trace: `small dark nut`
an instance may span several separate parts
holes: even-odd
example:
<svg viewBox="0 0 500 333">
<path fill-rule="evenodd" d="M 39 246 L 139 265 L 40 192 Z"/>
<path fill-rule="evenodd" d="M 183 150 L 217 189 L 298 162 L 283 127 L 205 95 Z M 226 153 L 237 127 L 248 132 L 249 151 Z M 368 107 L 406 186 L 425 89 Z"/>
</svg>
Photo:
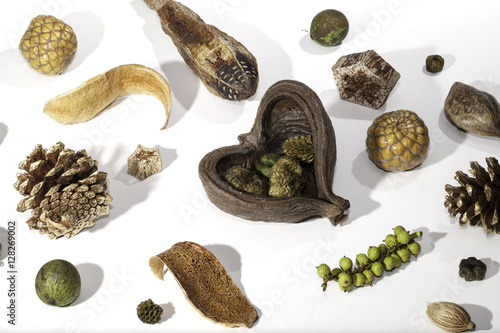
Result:
<svg viewBox="0 0 500 333">
<path fill-rule="evenodd" d="M 312 20 L 310 28 L 310 37 L 319 44 L 323 46 L 338 46 L 345 38 L 349 30 L 349 23 L 345 15 L 340 11 L 332 9 L 327 9 L 317 14 Z"/>
<path fill-rule="evenodd" d="M 442 72 L 444 65 L 444 59 L 439 55 L 429 55 L 426 59 L 426 70 L 432 73 Z"/>
<path fill-rule="evenodd" d="M 477 259 L 474 257 L 470 257 L 466 259 L 462 259 L 459 265 L 459 275 L 467 281 L 478 281 L 484 279 L 486 273 L 487 267 L 482 261 Z"/>
</svg>

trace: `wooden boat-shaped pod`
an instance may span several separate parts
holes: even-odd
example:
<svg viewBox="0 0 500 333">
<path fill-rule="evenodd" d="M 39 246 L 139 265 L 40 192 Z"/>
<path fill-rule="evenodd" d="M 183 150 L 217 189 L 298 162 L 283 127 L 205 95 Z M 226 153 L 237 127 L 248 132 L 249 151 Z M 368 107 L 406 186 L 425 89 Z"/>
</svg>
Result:
<svg viewBox="0 0 500 333">
<path fill-rule="evenodd" d="M 350 205 L 349 201 L 334 194 L 332 188 L 336 158 L 336 144 L 334 130 L 329 117 L 316 93 L 303 83 L 291 80 L 282 80 L 270 87 L 261 100 L 254 125 L 251 131 L 238 137 L 240 144 L 217 149 L 209 153 L 199 163 L 199 174 L 208 198 L 222 211 L 247 220 L 273 222 L 299 222 L 309 218 L 320 216 L 328 218 L 335 226 L 346 219 Z M 314 162 L 302 167 L 306 182 L 305 187 L 300 195 L 284 198 L 246 193 L 231 186 L 224 178 L 224 174 L 233 166 L 240 165 L 248 169 L 254 168 L 264 154 L 270 153 L 283 154 L 282 146 L 285 140 L 300 135 L 313 137 Z"/>
</svg>

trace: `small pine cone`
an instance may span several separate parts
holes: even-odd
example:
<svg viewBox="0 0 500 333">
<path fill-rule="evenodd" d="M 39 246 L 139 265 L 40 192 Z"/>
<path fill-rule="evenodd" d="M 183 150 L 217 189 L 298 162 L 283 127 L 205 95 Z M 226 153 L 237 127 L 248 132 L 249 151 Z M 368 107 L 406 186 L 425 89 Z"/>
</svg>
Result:
<svg viewBox="0 0 500 333">
<path fill-rule="evenodd" d="M 286 198 L 300 195 L 305 187 L 306 183 L 302 168 L 297 159 L 287 156 L 283 156 L 273 166 L 270 172 L 269 179 L 269 195 L 273 197 Z"/>
<path fill-rule="evenodd" d="M 460 213 L 459 224 L 464 226 L 468 223 L 473 226 L 482 225 L 487 234 L 500 234 L 500 225 L 499 221 L 500 209 L 500 165 L 495 157 L 486 158 L 488 169 L 487 171 L 476 162 L 470 162 L 471 170 L 469 170 L 473 177 L 471 177 L 460 171 L 456 172 L 455 179 L 462 185 L 457 187 L 446 184 L 445 189 L 448 194 L 444 204 L 451 216 L 454 217 Z"/>
<path fill-rule="evenodd" d="M 97 171 L 97 162 L 87 155 L 85 150 L 75 151 L 65 148 L 63 143 L 59 142 L 48 149 L 44 149 L 41 145 L 37 145 L 31 153 L 18 167 L 24 171 L 17 173 L 17 181 L 14 186 L 24 197 L 18 204 L 17 210 L 23 212 L 29 209 L 33 209 L 31 216 L 27 222 L 30 229 L 38 229 L 41 234 L 47 233 L 50 238 L 57 238 L 61 236 L 72 237 L 85 228 L 89 228 L 94 226 L 96 218 L 109 213 L 109 203 L 112 199 L 106 191 L 109 185 L 106 172 Z"/>
<path fill-rule="evenodd" d="M 163 308 L 159 305 L 155 304 L 151 299 L 149 299 L 140 303 L 137 308 L 137 315 L 142 322 L 149 324 L 155 324 L 159 322 L 161 318 L 161 314 L 163 313 Z"/>
<path fill-rule="evenodd" d="M 312 139 L 311 135 L 302 136 L 297 136 L 291 137 L 286 140 L 285 141 L 282 146 L 283 153 L 288 156 L 294 157 L 305 163 L 312 163 L 314 159 L 314 148 Z"/>
</svg>

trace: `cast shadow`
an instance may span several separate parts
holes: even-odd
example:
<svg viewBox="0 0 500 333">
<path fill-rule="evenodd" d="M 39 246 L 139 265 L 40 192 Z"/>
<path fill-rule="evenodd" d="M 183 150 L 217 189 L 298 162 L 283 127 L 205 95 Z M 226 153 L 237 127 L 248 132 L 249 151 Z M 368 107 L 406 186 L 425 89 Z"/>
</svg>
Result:
<svg viewBox="0 0 500 333">
<path fill-rule="evenodd" d="M 310 36 L 309 32 L 305 31 L 304 32 L 304 36 L 300 38 L 299 43 L 300 48 L 304 51 L 310 54 L 317 55 L 325 55 L 330 54 L 336 51 L 340 48 L 342 44 L 340 44 L 336 46 L 323 46 L 313 40 Z"/>
<path fill-rule="evenodd" d="M 168 319 L 172 318 L 175 313 L 175 308 L 171 302 L 166 303 L 160 304 L 163 310 L 160 321 L 157 323 L 162 323 L 167 321 Z"/>
<path fill-rule="evenodd" d="M 0 253 L 0 267 L 3 267 L 4 265 L 3 261 L 7 256 L 7 229 L 3 228 L 5 227 L 0 227 L 0 242 L 1 246 Z"/>
<path fill-rule="evenodd" d="M 485 331 L 493 329 L 492 323 L 493 315 L 492 311 L 485 307 L 473 304 L 460 304 L 469 314 L 476 326 L 475 331 Z"/>
<path fill-rule="evenodd" d="M 484 280 L 490 279 L 492 277 L 498 273 L 500 268 L 500 263 L 490 258 L 482 258 L 478 260 L 480 260 L 485 264 L 487 268 Z"/>
<path fill-rule="evenodd" d="M 0 76 L 0 82 L 7 85 L 20 88 L 27 89 L 40 87 L 48 85 L 55 81 L 58 77 L 54 76 L 48 76 L 37 72 L 31 68 L 22 56 L 19 50 L 13 48 L 7 49 L 0 53 L 0 72 L 2 73 Z"/>
<path fill-rule="evenodd" d="M 2 123 L 0 123 L 0 146 L 6 137 L 8 132 L 8 128 L 6 124 Z"/>
<path fill-rule="evenodd" d="M 103 269 L 99 266 L 93 263 L 85 263 L 76 265 L 76 267 L 80 275 L 82 281 L 80 295 L 71 306 L 78 305 L 86 301 L 92 297 L 99 289 L 102 284 L 104 277 L 104 273 Z"/>
</svg>

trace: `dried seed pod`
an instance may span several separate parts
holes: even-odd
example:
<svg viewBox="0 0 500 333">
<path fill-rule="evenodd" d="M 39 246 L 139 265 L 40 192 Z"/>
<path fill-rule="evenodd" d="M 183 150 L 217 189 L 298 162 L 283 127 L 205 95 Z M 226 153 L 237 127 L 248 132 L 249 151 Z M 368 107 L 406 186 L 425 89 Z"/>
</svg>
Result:
<svg viewBox="0 0 500 333">
<path fill-rule="evenodd" d="M 244 100 L 254 95 L 258 84 L 258 69 L 256 59 L 244 46 L 232 37 L 213 26 L 207 24 L 193 11 L 179 2 L 168 0 L 145 0 L 149 7 L 156 11 L 160 19 L 164 32 L 169 35 L 186 63 L 201 80 L 210 92 L 224 99 L 238 101 Z"/>
<path fill-rule="evenodd" d="M 252 194 L 263 195 L 267 195 L 269 186 L 267 181 L 259 177 L 256 172 L 247 169 L 239 165 L 237 165 L 232 167 L 225 172 L 224 177 L 228 183 L 232 185 L 236 189 Z"/>
<path fill-rule="evenodd" d="M 487 136 L 500 137 L 500 104 L 492 95 L 460 82 L 455 82 L 452 86 L 446 99 L 444 105 L 445 114 L 448 120 L 459 129 L 476 134 Z"/>
<path fill-rule="evenodd" d="M 459 276 L 463 278 L 467 281 L 476 281 L 483 280 L 485 276 L 487 270 L 487 266 L 480 260 L 474 257 L 470 257 L 466 259 L 462 259 L 459 265 Z"/>
<path fill-rule="evenodd" d="M 181 242 L 173 245 L 170 249 L 150 258 L 149 265 L 152 271 L 159 279 L 163 281 L 164 265 L 170 270 L 188 300 L 198 311 L 204 317 L 214 322 L 230 327 L 245 327 L 250 328 L 258 318 L 257 311 L 234 282 L 224 267 L 214 254 L 201 245 L 191 242 Z"/>
<path fill-rule="evenodd" d="M 150 299 L 142 302 L 137 306 L 137 315 L 140 320 L 145 323 L 150 324 L 155 324 L 159 322 L 161 318 L 161 314 L 163 313 L 163 308 L 159 305 L 155 303 Z"/>
<path fill-rule="evenodd" d="M 462 332 L 467 330 L 471 330 L 475 328 L 475 323 L 471 321 L 471 318 L 469 314 L 464 308 L 457 304 L 450 302 L 446 302 L 433 302 L 428 305 L 426 312 L 431 321 L 440 328 L 448 332 Z"/>
<path fill-rule="evenodd" d="M 284 156 L 277 161 L 272 167 L 269 174 L 269 195 L 273 197 L 282 198 L 288 198 L 300 195 L 306 184 L 306 180 L 303 174 L 303 170 L 299 162 L 294 157 Z"/>
<path fill-rule="evenodd" d="M 316 93 L 303 83 L 291 80 L 282 80 L 270 87 L 261 100 L 251 132 L 238 136 L 240 144 L 217 149 L 204 156 L 199 165 L 199 175 L 209 199 L 220 209 L 230 214 L 253 221 L 279 222 L 296 223 L 315 216 L 322 216 L 328 218 L 336 226 L 346 219 L 350 205 L 349 201 L 333 193 L 332 187 L 336 158 L 336 144 L 334 130 L 330 119 Z M 301 195 L 288 198 L 260 197 L 235 190 L 220 176 L 233 165 L 241 165 L 250 169 L 260 162 L 261 157 L 268 153 L 281 154 L 283 144 L 289 137 L 312 135 L 314 151 L 314 163 L 303 166 L 303 174 L 307 184 Z"/>
<path fill-rule="evenodd" d="M 312 163 L 314 159 L 314 148 L 311 134 L 306 136 L 298 136 L 292 137 L 288 139 L 283 143 L 282 148 L 285 155 L 297 158 L 301 161 L 307 163 Z"/>
<path fill-rule="evenodd" d="M 171 107 L 171 92 L 168 82 L 159 73 L 152 69 L 141 65 L 130 64 L 116 67 L 85 82 L 78 87 L 56 97 L 50 100 L 45 104 L 43 112 L 55 120 L 63 124 L 72 124 L 85 122 L 90 120 L 97 116 L 101 111 L 112 103 L 116 99 L 127 95 L 136 94 L 141 94 L 152 95 L 161 101 L 165 109 L 166 115 L 166 119 L 165 123 L 161 129 L 167 128 Z"/>
<path fill-rule="evenodd" d="M 444 59 L 439 55 L 429 55 L 426 59 L 426 70 L 432 73 L 442 72 L 444 65 Z"/>
<path fill-rule="evenodd" d="M 143 180 L 154 174 L 161 172 L 162 168 L 162 161 L 159 149 L 157 148 L 146 148 L 139 144 L 136 150 L 127 158 L 128 166 L 127 172 L 140 180 Z"/>
</svg>

